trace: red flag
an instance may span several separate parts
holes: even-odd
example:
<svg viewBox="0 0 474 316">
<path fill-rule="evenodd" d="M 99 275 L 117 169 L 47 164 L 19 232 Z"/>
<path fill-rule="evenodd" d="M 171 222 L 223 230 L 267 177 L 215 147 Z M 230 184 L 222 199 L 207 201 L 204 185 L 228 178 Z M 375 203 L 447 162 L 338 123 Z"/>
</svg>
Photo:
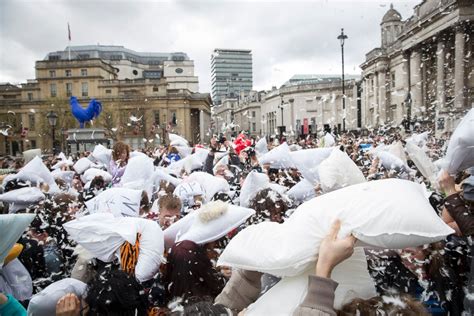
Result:
<svg viewBox="0 0 474 316">
<path fill-rule="evenodd" d="M 71 32 L 69 22 L 68 25 L 68 40 L 71 41 Z"/>
</svg>

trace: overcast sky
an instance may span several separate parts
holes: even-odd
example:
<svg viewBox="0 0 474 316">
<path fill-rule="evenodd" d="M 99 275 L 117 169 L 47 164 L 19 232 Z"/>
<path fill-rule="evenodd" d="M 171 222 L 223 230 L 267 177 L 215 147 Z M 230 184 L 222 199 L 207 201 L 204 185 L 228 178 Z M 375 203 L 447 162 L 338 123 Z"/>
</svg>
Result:
<svg viewBox="0 0 474 316">
<path fill-rule="evenodd" d="M 390 6 L 390 1 L 369 0 L 363 1 L 353 0 L 273 1 L 255 0 L 251 1 L 207 0 L 186 0 L 160 1 L 136 0 L 132 1 L 116 0 L 43 0 L 0 0 L 0 82 L 18 83 L 34 78 L 34 61 L 43 59 L 48 52 L 64 49 L 67 45 L 67 22 L 71 23 L 72 45 L 99 44 L 122 45 L 135 51 L 165 52 L 182 51 L 195 61 L 195 73 L 199 76 L 200 92 L 210 92 L 210 56 L 214 48 L 228 48 L 251 49 L 253 53 L 254 89 L 269 89 L 273 86 L 279 86 L 295 74 L 341 74 L 340 44 L 336 38 L 343 26 L 348 37 L 345 47 L 346 74 L 360 74 L 359 65 L 364 61 L 365 53 L 380 45 L 380 21 Z M 413 7 L 422 0 L 394 0 L 394 6 L 406 20 L 413 12 Z"/>
</svg>

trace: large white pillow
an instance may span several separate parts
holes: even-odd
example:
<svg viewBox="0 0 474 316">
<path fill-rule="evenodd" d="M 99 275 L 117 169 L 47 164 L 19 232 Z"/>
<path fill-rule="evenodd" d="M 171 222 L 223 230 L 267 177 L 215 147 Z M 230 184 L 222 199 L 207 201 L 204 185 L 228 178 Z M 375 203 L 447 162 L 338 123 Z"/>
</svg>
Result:
<svg viewBox="0 0 474 316">
<path fill-rule="evenodd" d="M 373 281 L 367 269 L 367 264 L 364 252 L 362 248 L 356 248 L 352 256 L 335 267 L 332 273 L 332 277 L 338 284 L 335 293 L 334 308 L 339 309 L 345 304 L 356 298 L 368 299 L 377 295 Z M 308 288 L 308 275 L 314 273 L 314 266 L 307 271 L 297 276 L 284 278 L 261 297 L 254 303 L 247 308 L 245 315 L 292 315 L 295 310 L 306 296 Z"/>
<path fill-rule="evenodd" d="M 27 163 L 28 163 L 36 157 L 41 157 L 41 149 L 31 149 L 23 152 L 24 162 Z"/>
<path fill-rule="evenodd" d="M 411 170 L 400 158 L 388 151 L 380 151 L 375 154 L 379 158 L 382 165 L 386 170 L 394 170 L 399 171 L 410 172 Z"/>
<path fill-rule="evenodd" d="M 298 203 L 301 203 L 306 201 L 316 196 L 315 188 L 313 184 L 307 180 L 303 179 L 295 185 L 286 193 L 289 198 Z"/>
<path fill-rule="evenodd" d="M 335 145 L 335 139 L 333 135 L 329 133 L 326 133 L 324 137 L 323 136 L 324 147 L 331 147 Z"/>
<path fill-rule="evenodd" d="M 1 268 L 0 282 L 3 277 L 12 292 L 11 294 L 18 300 L 21 301 L 29 300 L 31 298 L 33 291 L 33 287 L 31 275 L 25 267 L 18 258 L 15 258 L 6 265 Z"/>
<path fill-rule="evenodd" d="M 164 231 L 166 248 L 169 248 L 176 242 L 187 240 L 193 241 L 197 244 L 205 244 L 219 239 L 246 221 L 246 219 L 255 214 L 254 210 L 237 206 L 220 201 L 214 201 L 206 204 L 201 208 L 190 213 L 178 221 L 172 224 L 169 228 Z"/>
<path fill-rule="evenodd" d="M 35 204 L 45 199 L 45 196 L 39 188 L 33 187 L 26 187 L 24 188 L 16 189 L 0 195 L 0 201 L 4 202 L 9 204 L 9 213 L 15 213 L 19 210 L 26 209 L 26 208 Z"/>
<path fill-rule="evenodd" d="M 142 190 L 137 190 L 122 188 L 110 188 L 100 193 L 99 195 L 85 203 L 89 213 L 110 213 L 117 217 L 128 216 L 135 217 L 139 215 L 140 203 L 142 194 Z"/>
<path fill-rule="evenodd" d="M 109 168 L 110 161 L 112 158 L 112 150 L 108 149 L 104 146 L 100 144 L 96 145 L 92 153 L 92 157 L 103 164 L 107 168 Z"/>
<path fill-rule="evenodd" d="M 406 145 L 406 150 L 410 158 L 424 177 L 434 185 L 436 182 L 436 176 L 438 172 L 438 168 L 435 165 L 422 149 L 413 143 L 409 142 Z"/>
<path fill-rule="evenodd" d="M 290 154 L 290 150 L 286 142 L 274 148 L 259 158 L 260 165 L 269 164 L 271 168 L 283 169 L 295 167 L 294 163 L 291 158 Z"/>
<path fill-rule="evenodd" d="M 315 262 L 321 240 L 326 236 L 333 222 L 337 219 L 343 221 L 339 237 L 343 237 L 351 233 L 363 243 L 377 247 L 388 248 L 400 248 L 413 247 L 438 241 L 455 232 L 437 216 L 424 194 L 421 184 L 399 179 L 386 179 L 354 185 L 319 196 L 303 204 L 283 223 L 264 222 L 247 227 L 234 237 L 219 258 L 219 264 L 281 276 L 292 276 L 300 274 Z"/>
<path fill-rule="evenodd" d="M 32 297 L 29 303 L 27 312 L 29 316 L 50 316 L 56 314 L 56 305 L 60 298 L 69 293 L 73 293 L 81 299 L 85 293 L 87 286 L 84 282 L 71 278 L 65 278 L 51 284 Z"/>
<path fill-rule="evenodd" d="M 182 179 L 174 177 L 167 173 L 165 169 L 161 168 L 158 168 L 154 171 L 153 178 L 154 185 L 157 189 L 159 186 L 161 181 L 169 182 L 175 186 L 179 185 L 182 181 Z"/>
<path fill-rule="evenodd" d="M 72 182 L 74 178 L 75 172 L 73 171 L 63 171 L 59 169 L 56 169 L 51 172 L 51 173 L 55 179 L 60 179 L 64 180 L 70 187 L 72 184 Z"/>
<path fill-rule="evenodd" d="M 197 182 L 204 188 L 206 196 L 205 195 L 206 201 L 210 201 L 215 194 L 221 192 L 227 193 L 231 190 L 227 181 L 221 177 L 217 177 L 210 174 L 206 172 L 192 172 L 183 182 Z"/>
<path fill-rule="evenodd" d="M 312 149 L 308 149 L 290 152 L 291 158 L 294 162 L 296 168 L 300 171 L 304 178 L 310 182 L 314 185 L 319 183 L 319 177 L 318 168 L 322 161 L 329 157 L 333 149 L 334 148 L 316 148 Z"/>
<path fill-rule="evenodd" d="M 86 170 L 90 168 L 93 163 L 92 162 L 90 159 L 84 157 L 82 158 L 81 158 L 74 164 L 73 169 L 79 174 L 81 174 L 85 172 Z"/>
<path fill-rule="evenodd" d="M 449 141 L 446 155 L 444 160 L 446 165 L 446 169 L 448 173 L 453 174 L 474 166 L 474 109 L 471 109 L 461 121 L 453 133 Z"/>
<path fill-rule="evenodd" d="M 268 152 L 268 147 L 266 139 L 266 137 L 263 137 L 257 141 L 255 145 L 255 150 L 258 158 L 259 157 L 260 157 Z"/>
<path fill-rule="evenodd" d="M 27 164 L 16 174 L 8 175 L 3 181 L 4 184 L 8 183 L 11 180 L 16 179 L 25 181 L 38 182 L 38 181 L 46 183 L 49 185 L 49 193 L 56 193 L 60 191 L 51 173 L 42 161 L 40 157 L 36 156 Z"/>
<path fill-rule="evenodd" d="M 396 141 L 389 146 L 388 152 L 389 152 L 397 157 L 402 160 L 405 165 L 407 165 L 407 159 L 403 145 L 401 142 L 402 141 Z"/>
<path fill-rule="evenodd" d="M 270 181 L 267 175 L 256 171 L 252 170 L 247 176 L 244 181 L 241 188 L 240 197 L 239 195 L 240 206 L 247 207 L 250 205 L 250 201 L 254 198 L 259 191 L 264 189 L 268 187 Z"/>
<path fill-rule="evenodd" d="M 132 157 L 128 162 L 123 175 L 120 181 L 120 185 L 124 188 L 139 190 L 144 190 L 151 196 L 153 184 L 153 177 L 154 167 L 152 159 L 145 155 L 141 156 Z"/>
<path fill-rule="evenodd" d="M 93 180 L 96 176 L 101 176 L 104 180 L 107 184 L 108 183 L 112 181 L 112 175 L 106 171 L 100 169 L 94 168 L 88 168 L 81 177 L 82 182 L 86 183 Z"/>
<path fill-rule="evenodd" d="M 362 172 L 347 154 L 341 151 L 337 148 L 333 148 L 329 157 L 320 164 L 318 169 L 320 182 L 322 190 L 326 193 L 332 191 L 355 184 L 361 183 L 366 181 Z"/>
<path fill-rule="evenodd" d="M 0 230 L 1 234 L 0 243 L 0 266 L 4 265 L 3 264 L 4 260 L 15 243 L 16 243 L 35 216 L 34 214 L 0 214 Z"/>
</svg>

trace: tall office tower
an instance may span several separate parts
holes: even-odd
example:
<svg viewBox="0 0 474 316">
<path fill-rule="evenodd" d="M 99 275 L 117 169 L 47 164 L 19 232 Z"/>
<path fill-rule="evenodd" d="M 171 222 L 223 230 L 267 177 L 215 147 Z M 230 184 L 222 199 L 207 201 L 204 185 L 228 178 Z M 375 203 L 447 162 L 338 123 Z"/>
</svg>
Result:
<svg viewBox="0 0 474 316">
<path fill-rule="evenodd" d="M 242 93 L 247 93 L 246 94 L 252 90 L 253 83 L 252 64 L 252 57 L 251 50 L 231 49 L 215 49 L 211 57 L 211 69 L 212 91 L 212 97 L 214 105 L 220 104 L 223 98 L 228 97 L 236 97 Z"/>
</svg>

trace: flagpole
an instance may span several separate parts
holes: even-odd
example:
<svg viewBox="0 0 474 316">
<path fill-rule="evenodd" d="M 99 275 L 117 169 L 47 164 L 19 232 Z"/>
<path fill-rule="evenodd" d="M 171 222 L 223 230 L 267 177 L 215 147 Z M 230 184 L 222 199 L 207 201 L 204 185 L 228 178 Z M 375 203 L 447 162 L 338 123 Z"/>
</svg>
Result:
<svg viewBox="0 0 474 316">
<path fill-rule="evenodd" d="M 71 51 L 70 53 L 71 45 L 71 37 L 70 26 L 68 22 L 68 59 L 70 62 L 71 58 Z"/>
</svg>

